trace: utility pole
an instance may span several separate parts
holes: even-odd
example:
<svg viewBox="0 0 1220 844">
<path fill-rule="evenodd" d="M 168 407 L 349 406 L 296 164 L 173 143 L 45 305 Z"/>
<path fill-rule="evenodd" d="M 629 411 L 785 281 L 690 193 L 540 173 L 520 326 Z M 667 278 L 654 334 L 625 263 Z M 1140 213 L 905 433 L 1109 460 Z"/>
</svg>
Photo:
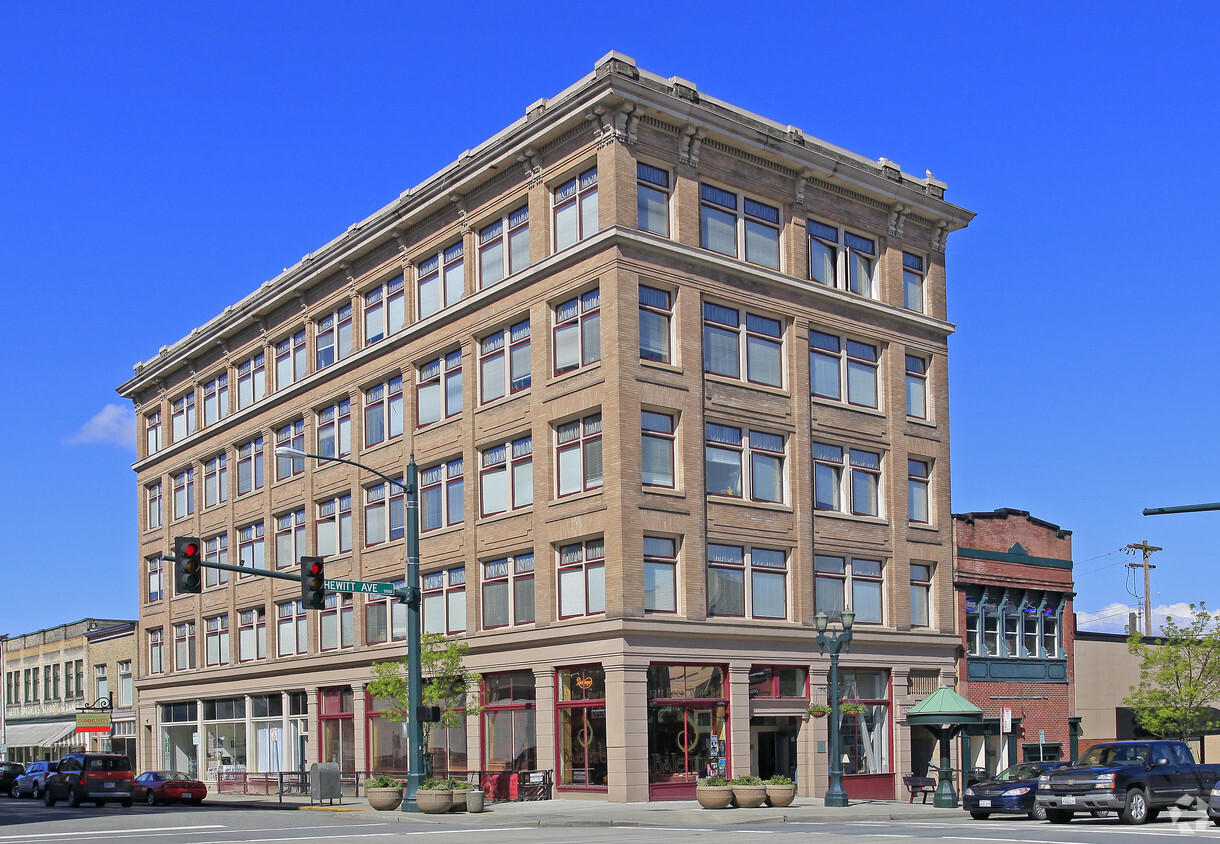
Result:
<svg viewBox="0 0 1220 844">
<path fill-rule="evenodd" d="M 1143 603 L 1144 623 L 1144 635 L 1152 636 L 1150 588 L 1150 572 L 1155 566 L 1150 564 L 1151 553 L 1163 550 L 1163 548 L 1152 546 L 1145 540 L 1140 543 L 1135 543 L 1127 545 L 1124 550 L 1129 552 L 1142 551 L 1142 564 L 1144 580 L 1144 599 Z M 1139 568 L 1141 563 L 1128 563 L 1127 568 Z"/>
</svg>

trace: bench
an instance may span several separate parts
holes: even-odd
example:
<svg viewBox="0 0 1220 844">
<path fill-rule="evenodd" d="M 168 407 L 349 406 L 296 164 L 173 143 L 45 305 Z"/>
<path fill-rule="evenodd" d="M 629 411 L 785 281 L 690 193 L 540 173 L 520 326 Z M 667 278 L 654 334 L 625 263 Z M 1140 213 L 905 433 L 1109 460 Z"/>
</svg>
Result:
<svg viewBox="0 0 1220 844">
<path fill-rule="evenodd" d="M 928 794 L 935 794 L 937 785 L 935 778 L 926 776 L 921 777 L 910 774 L 903 775 L 903 784 L 908 790 L 910 797 L 908 802 L 912 804 L 915 795 L 920 794 L 922 803 L 926 804 Z"/>
</svg>

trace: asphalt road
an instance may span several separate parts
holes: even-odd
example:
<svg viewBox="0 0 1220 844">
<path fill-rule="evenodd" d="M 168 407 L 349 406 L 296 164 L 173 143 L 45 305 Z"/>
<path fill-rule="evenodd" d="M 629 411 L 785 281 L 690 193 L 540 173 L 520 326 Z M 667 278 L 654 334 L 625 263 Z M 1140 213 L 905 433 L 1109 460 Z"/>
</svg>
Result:
<svg viewBox="0 0 1220 844">
<path fill-rule="evenodd" d="M 1183 840 L 1184 835 L 1200 840 L 1220 840 L 1220 830 L 1198 814 L 1162 819 L 1142 827 L 1122 826 L 1112 819 L 1079 819 L 1068 825 L 1051 825 L 1014 817 L 975 822 L 966 816 L 946 821 L 892 821 L 740 823 L 705 826 L 549 826 L 545 825 L 495 826 L 492 822 L 450 827 L 434 823 L 376 822 L 344 812 L 314 811 L 283 811 L 222 807 L 160 807 L 48 808 L 32 801 L 0 800 L 0 844 L 55 844 L 100 842 L 121 844 L 272 844 L 295 842 L 358 842 L 364 844 L 407 842 L 431 835 L 430 841 L 481 844 L 540 844 L 544 842 L 580 842 L 584 844 L 618 844 L 693 841 L 710 844 L 740 844 L 771 839 L 837 844 L 842 838 L 865 844 L 892 844 L 896 841 L 940 841 L 981 844 L 1154 844 Z"/>
</svg>

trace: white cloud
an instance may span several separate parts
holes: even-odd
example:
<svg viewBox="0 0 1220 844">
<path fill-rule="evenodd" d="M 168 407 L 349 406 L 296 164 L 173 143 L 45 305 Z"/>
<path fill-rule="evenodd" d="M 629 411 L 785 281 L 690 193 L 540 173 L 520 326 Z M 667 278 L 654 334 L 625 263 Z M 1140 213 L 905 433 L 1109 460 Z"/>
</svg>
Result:
<svg viewBox="0 0 1220 844">
<path fill-rule="evenodd" d="M 95 444 L 110 444 L 135 451 L 136 421 L 134 412 L 129 408 L 116 404 L 108 403 L 76 432 L 64 441 L 67 446 L 77 446 Z"/>
<path fill-rule="evenodd" d="M 1121 633 L 1126 632 L 1129 614 L 1134 612 L 1138 614 L 1138 608 L 1119 603 L 1112 603 L 1094 612 L 1076 611 L 1076 628 L 1092 632 Z M 1188 602 L 1180 602 L 1168 605 L 1163 604 L 1152 607 L 1152 630 L 1154 635 L 1159 634 L 1167 617 L 1171 617 L 1179 624 L 1193 616 Z M 1137 623 L 1142 627 L 1142 619 L 1137 618 Z"/>
</svg>

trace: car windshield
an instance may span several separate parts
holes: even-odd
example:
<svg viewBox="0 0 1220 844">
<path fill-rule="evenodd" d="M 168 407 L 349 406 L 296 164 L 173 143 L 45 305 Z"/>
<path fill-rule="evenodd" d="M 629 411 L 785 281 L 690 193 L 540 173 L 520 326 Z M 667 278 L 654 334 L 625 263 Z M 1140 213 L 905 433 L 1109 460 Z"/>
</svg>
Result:
<svg viewBox="0 0 1220 844">
<path fill-rule="evenodd" d="M 129 760 L 125 757 L 93 757 L 87 759 L 85 769 L 92 771 L 131 771 Z"/>
<path fill-rule="evenodd" d="M 1010 767 L 996 776 L 994 780 L 1003 781 L 1032 780 L 1038 778 L 1042 772 L 1041 768 L 1035 765 L 1029 764 L 1019 764 Z"/>
<path fill-rule="evenodd" d="M 1092 748 L 1079 758 L 1077 766 L 1108 766 L 1147 763 L 1149 749 L 1149 745 L 1122 745 L 1118 746 L 1097 746 Z"/>
</svg>

